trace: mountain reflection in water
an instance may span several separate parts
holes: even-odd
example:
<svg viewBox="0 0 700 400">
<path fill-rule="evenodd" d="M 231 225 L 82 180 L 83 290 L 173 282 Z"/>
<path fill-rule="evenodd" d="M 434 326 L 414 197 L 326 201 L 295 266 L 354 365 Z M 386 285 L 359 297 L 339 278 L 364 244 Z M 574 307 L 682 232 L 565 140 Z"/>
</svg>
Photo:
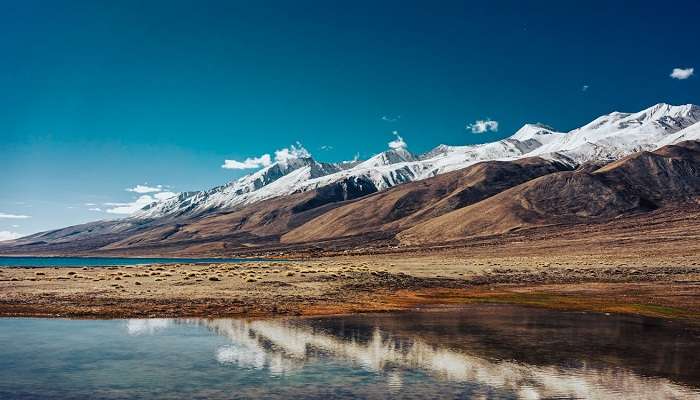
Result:
<svg viewBox="0 0 700 400">
<path fill-rule="evenodd" d="M 394 391 L 400 389 L 404 380 L 402 371 L 418 370 L 440 380 L 481 385 L 512 393 L 519 398 L 588 398 L 607 399 L 630 398 L 643 399 L 698 398 L 697 384 L 699 371 L 697 331 L 688 331 L 671 323 L 634 317 L 558 312 L 500 306 L 480 306 L 459 311 L 409 313 L 301 319 L 248 320 L 232 319 L 202 320 L 176 320 L 174 323 L 199 325 L 229 339 L 231 343 L 218 348 L 214 356 L 218 362 L 244 368 L 263 370 L 272 375 L 293 374 L 309 365 L 334 360 L 373 372 L 387 374 L 387 382 Z M 129 332 L 151 332 L 167 327 L 167 320 L 129 320 Z"/>
<path fill-rule="evenodd" d="M 330 399 L 445 398 L 478 399 L 592 398 L 599 399 L 700 399 L 700 328 L 685 323 L 629 316 L 563 312 L 501 305 L 474 305 L 458 309 L 325 317 L 273 319 L 170 319 L 82 320 L 0 317 L 0 399 L 206 399 Z"/>
</svg>

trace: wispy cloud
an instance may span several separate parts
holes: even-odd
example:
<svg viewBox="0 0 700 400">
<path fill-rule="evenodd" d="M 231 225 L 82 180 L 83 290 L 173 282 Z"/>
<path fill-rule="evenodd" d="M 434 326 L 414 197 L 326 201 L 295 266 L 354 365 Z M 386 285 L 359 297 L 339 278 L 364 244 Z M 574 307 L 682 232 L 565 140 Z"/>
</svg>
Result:
<svg viewBox="0 0 700 400">
<path fill-rule="evenodd" d="M 394 131 L 393 134 L 395 135 L 396 139 L 388 143 L 388 148 L 396 150 L 400 149 L 404 149 L 408 146 L 406 142 L 398 133 L 398 131 Z"/>
<path fill-rule="evenodd" d="M 356 163 L 360 158 L 360 154 L 358 151 L 351 160 L 345 160 L 341 162 L 344 164 Z"/>
<path fill-rule="evenodd" d="M 258 157 L 248 158 L 242 161 L 227 159 L 223 161 L 225 162 L 220 166 L 225 169 L 252 169 L 270 166 L 272 164 L 273 158 L 268 152 Z M 293 159 L 310 157 L 311 155 L 298 141 L 296 144 L 289 146 L 291 147 L 279 149 L 274 152 L 274 161 L 277 162 L 283 163 Z M 322 150 L 329 150 L 333 148 L 332 146 L 322 146 Z"/>
<path fill-rule="evenodd" d="M 110 202 L 104 203 L 104 206 L 112 208 L 106 208 L 104 211 L 113 214 L 117 214 L 130 215 L 144 207 L 155 202 L 153 198 L 149 195 L 143 195 L 139 197 L 139 198 L 132 202 Z"/>
<path fill-rule="evenodd" d="M 168 191 L 164 191 L 166 192 L 162 192 L 154 194 L 154 198 L 160 201 L 164 201 L 176 196 L 177 196 L 177 193 Z"/>
<path fill-rule="evenodd" d="M 139 184 L 132 188 L 127 188 L 126 191 L 133 192 L 141 194 L 149 193 L 160 192 L 164 189 L 162 185 L 151 186 Z"/>
<path fill-rule="evenodd" d="M 401 117 L 400 115 L 394 117 L 386 115 L 383 115 L 381 118 L 382 121 L 389 122 L 395 122 L 402 118 Z"/>
<path fill-rule="evenodd" d="M 585 92 L 589 89 L 589 85 L 584 85 L 581 87 L 581 91 Z"/>
<path fill-rule="evenodd" d="M 0 218 L 5 219 L 26 219 L 31 217 L 27 215 L 19 215 L 15 214 L 3 213 L 0 212 Z"/>
<path fill-rule="evenodd" d="M 466 125 L 466 129 L 471 131 L 473 133 L 479 134 L 484 133 L 490 131 L 494 132 L 498 131 L 499 123 L 489 119 L 484 120 L 477 120 L 473 123 Z"/>
<path fill-rule="evenodd" d="M 22 235 L 18 233 L 9 231 L 0 231 L 0 241 L 4 241 L 16 239 L 22 237 Z"/>
<path fill-rule="evenodd" d="M 149 186 L 147 184 L 141 185 L 139 184 L 132 188 L 125 189 L 127 192 L 138 193 L 139 197 L 130 202 L 111 202 L 103 203 L 101 208 L 94 203 L 85 203 L 85 205 L 90 207 L 88 211 L 103 212 L 114 214 L 129 215 L 134 213 L 146 206 L 155 203 L 159 203 L 167 200 L 177 195 L 177 193 L 166 190 L 166 186 L 161 185 Z"/>
<path fill-rule="evenodd" d="M 106 212 L 112 214 L 130 215 L 140 210 L 146 206 L 156 203 L 162 202 L 171 198 L 177 195 L 177 193 L 171 192 L 160 192 L 153 195 L 145 194 L 140 196 L 132 202 L 118 203 L 104 203 L 104 206 L 112 207 L 104 210 Z M 92 211 L 98 211 L 97 209 Z"/>
<path fill-rule="evenodd" d="M 321 150 L 327 151 L 335 149 L 334 148 L 334 147 L 330 145 L 323 145 L 319 148 L 321 148 Z"/>
<path fill-rule="evenodd" d="M 694 73 L 694 68 L 690 67 L 692 68 L 674 68 L 670 75 L 669 76 L 674 79 L 683 80 L 687 79 L 693 75 Z"/>
</svg>

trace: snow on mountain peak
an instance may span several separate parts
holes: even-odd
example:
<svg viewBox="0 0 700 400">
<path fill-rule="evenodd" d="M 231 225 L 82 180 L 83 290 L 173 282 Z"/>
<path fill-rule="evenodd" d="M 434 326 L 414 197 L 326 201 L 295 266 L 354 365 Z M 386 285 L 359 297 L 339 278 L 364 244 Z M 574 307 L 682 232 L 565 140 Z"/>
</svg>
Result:
<svg viewBox="0 0 700 400">
<path fill-rule="evenodd" d="M 152 218 L 164 215 L 170 215 L 188 212 L 199 212 L 211 209 L 228 207 L 243 203 L 252 198 L 254 193 L 259 190 L 279 181 L 278 186 L 288 185 L 292 187 L 304 181 L 340 171 L 342 168 L 334 164 L 317 162 L 308 155 L 308 151 L 299 147 L 291 146 L 291 151 L 276 155 L 276 162 L 253 173 L 244 176 L 227 184 L 204 191 L 186 193 L 165 202 L 147 207 L 132 216 L 136 218 Z"/>
<path fill-rule="evenodd" d="M 659 147 L 667 145 L 681 143 L 679 142 L 690 140 L 700 140 L 700 122 L 696 122 L 696 123 L 673 134 L 668 136 L 663 140 L 659 143 Z"/>
<path fill-rule="evenodd" d="M 663 103 L 659 103 L 641 111 L 634 113 L 630 113 L 614 112 L 600 117 L 571 132 L 582 131 L 617 131 L 630 128 L 647 127 L 651 124 L 666 130 L 681 129 L 689 125 L 688 123 L 696 121 L 700 118 L 700 107 L 690 104 L 676 106 Z M 656 129 L 649 129 L 648 133 L 654 133 Z"/>
<path fill-rule="evenodd" d="M 544 124 L 538 123 L 533 124 L 526 124 L 522 127 L 514 134 L 509 138 L 522 141 L 541 138 L 543 136 L 558 133 L 553 130 L 550 126 Z"/>
<path fill-rule="evenodd" d="M 578 163 L 616 159 L 641 150 L 650 150 L 682 140 L 700 139 L 700 107 L 691 104 L 676 106 L 661 103 L 635 113 L 614 112 L 597 118 L 585 125 L 566 133 L 558 132 L 543 124 L 526 124 L 509 138 L 489 143 L 464 146 L 441 145 L 418 157 L 408 151 L 406 141 L 394 131 L 395 139 L 388 144 L 389 149 L 364 161 L 334 164 L 317 162 L 300 143 L 275 152 L 275 163 L 227 184 L 206 191 L 182 193 L 178 197 L 147 207 L 135 214 L 134 218 L 153 218 L 190 212 L 197 213 L 213 209 L 222 209 L 322 187 L 341 181 L 362 181 L 380 190 L 405 182 L 423 179 L 488 160 L 511 160 L 524 157 L 537 156 L 561 160 L 570 163 Z"/>
<path fill-rule="evenodd" d="M 369 168 L 389 165 L 404 162 L 413 161 L 417 159 L 415 156 L 403 147 L 393 148 L 378 154 L 358 164 L 355 168 Z"/>
</svg>

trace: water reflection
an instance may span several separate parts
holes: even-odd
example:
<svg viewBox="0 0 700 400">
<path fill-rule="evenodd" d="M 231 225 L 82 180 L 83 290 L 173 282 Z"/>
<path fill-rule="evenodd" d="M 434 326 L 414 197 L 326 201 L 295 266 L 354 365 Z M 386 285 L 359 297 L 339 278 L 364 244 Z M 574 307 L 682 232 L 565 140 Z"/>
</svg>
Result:
<svg viewBox="0 0 700 400">
<path fill-rule="evenodd" d="M 557 313 L 505 307 L 486 308 L 481 308 L 451 312 L 303 319 L 261 320 L 220 319 L 214 320 L 189 319 L 173 321 L 177 325 L 200 326 L 226 338 L 228 343 L 217 348 L 212 356 L 223 365 L 263 371 L 271 376 L 290 376 L 313 365 L 340 363 L 384 376 L 389 391 L 396 394 L 419 373 L 440 381 L 471 385 L 478 388 L 491 388 L 524 399 L 550 398 L 645 399 L 700 398 L 696 385 L 699 372 L 697 359 L 698 349 L 697 332 L 687 327 L 627 317 Z M 126 324 L 129 334 L 152 334 L 169 326 L 168 320 L 131 320 Z M 649 367 L 648 362 L 664 359 Z"/>
<path fill-rule="evenodd" d="M 131 319 L 127 321 L 127 330 L 129 335 L 135 336 L 149 334 L 153 334 L 160 330 L 164 329 L 171 325 L 172 321 L 171 319 L 161 319 L 156 318 L 152 319 Z"/>
</svg>

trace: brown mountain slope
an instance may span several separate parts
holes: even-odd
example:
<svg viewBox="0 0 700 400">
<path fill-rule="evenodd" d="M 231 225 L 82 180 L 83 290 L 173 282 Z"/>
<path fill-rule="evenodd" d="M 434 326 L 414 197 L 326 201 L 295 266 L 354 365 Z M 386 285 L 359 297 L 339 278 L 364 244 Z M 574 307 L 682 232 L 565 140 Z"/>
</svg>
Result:
<svg viewBox="0 0 700 400">
<path fill-rule="evenodd" d="M 224 243 L 231 247 L 261 246 L 277 242 L 280 235 L 322 213 L 337 206 L 334 201 L 304 210 L 304 205 L 316 198 L 317 192 L 311 191 L 268 200 L 212 215 L 206 215 L 192 219 L 162 226 L 134 235 L 108 245 L 103 248 L 109 250 L 181 244 L 211 243 L 216 242 Z"/>
<path fill-rule="evenodd" d="M 594 223 L 610 221 L 617 217 L 662 208 L 667 205 L 696 200 L 700 195 L 700 142 L 688 142 L 675 146 L 668 146 L 653 152 L 642 152 L 602 167 L 585 166 L 576 171 L 563 171 L 565 166 L 538 158 L 523 159 L 511 162 L 486 162 L 422 181 L 405 184 L 377 194 L 375 188 L 362 182 L 342 182 L 312 191 L 290 195 L 232 209 L 165 220 L 144 221 L 132 219 L 96 222 L 39 234 L 0 244 L 0 254 L 143 255 L 214 255 L 255 254 L 284 251 L 300 252 L 322 248 L 334 251 L 353 248 L 387 247 L 396 243 L 394 236 L 404 244 L 429 244 L 487 235 L 496 235 L 524 228 L 543 226 L 562 227 L 577 223 Z"/>
<path fill-rule="evenodd" d="M 369 196 L 326 212 L 282 236 L 282 243 L 295 243 L 325 240 L 377 231 L 394 232 L 477 202 L 511 187 L 538 177 L 567 169 L 563 164 L 538 158 L 527 158 L 514 161 L 491 161 L 479 163 L 461 170 L 455 171 L 424 180 L 404 184 Z"/>
<path fill-rule="evenodd" d="M 199 215 L 145 221 L 129 219 L 89 223 L 38 234 L 12 241 L 0 243 L 0 254 L 97 254 L 101 253 L 122 254 L 162 254 L 173 249 L 186 252 L 191 248 L 193 253 L 205 254 L 213 252 L 219 254 L 223 251 L 233 252 L 236 248 L 259 247 L 278 243 L 281 235 L 317 216 L 343 203 L 375 192 L 376 188 L 366 181 L 343 181 L 311 191 L 289 195 L 223 211 L 217 211 Z"/>
<path fill-rule="evenodd" d="M 159 254 L 172 251 L 199 253 L 235 253 L 237 249 L 272 248 L 291 243 L 287 238 L 281 244 L 279 238 L 291 231 L 303 239 L 308 232 L 316 235 L 312 240 L 327 239 L 338 241 L 338 246 L 347 246 L 341 237 L 371 232 L 374 239 L 391 238 L 399 229 L 470 204 L 527 180 L 567 168 L 561 164 L 537 158 L 508 162 L 486 162 L 419 182 L 409 183 L 384 192 L 375 193 L 376 188 L 364 182 L 342 182 L 307 192 L 294 194 L 232 209 L 165 220 L 141 221 L 132 220 L 106 221 L 66 228 L 0 246 L 0 252 L 7 254 L 121 254 Z M 327 214 L 329 220 L 340 219 L 334 225 L 324 222 Z M 336 208 L 342 209 L 340 213 L 334 213 Z M 318 230 L 318 225 L 327 230 Z"/>
<path fill-rule="evenodd" d="M 697 200 L 700 195 L 700 142 L 685 142 L 678 145 L 665 147 L 653 152 L 640 152 L 591 172 L 584 169 L 550 174 L 519 185 L 480 202 L 427 221 L 401 232 L 398 237 L 403 244 L 410 244 L 451 241 L 473 236 L 499 234 L 523 228 L 547 225 L 605 221 L 627 213 L 653 210 L 668 204 Z"/>
</svg>

